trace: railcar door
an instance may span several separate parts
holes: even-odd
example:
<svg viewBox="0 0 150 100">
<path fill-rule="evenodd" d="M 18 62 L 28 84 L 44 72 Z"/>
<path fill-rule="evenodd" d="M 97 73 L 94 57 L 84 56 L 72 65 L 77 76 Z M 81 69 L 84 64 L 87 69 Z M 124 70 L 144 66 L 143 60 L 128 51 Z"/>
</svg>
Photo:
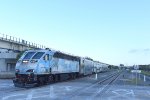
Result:
<svg viewBox="0 0 150 100">
<path fill-rule="evenodd" d="M 46 68 L 46 73 L 49 73 L 50 71 L 50 67 L 49 69 L 50 65 L 50 61 L 51 57 L 49 54 L 46 54 L 43 59 L 44 60 L 45 70 Z"/>
<path fill-rule="evenodd" d="M 84 60 L 82 59 L 80 59 L 80 66 L 79 71 L 81 75 L 84 75 L 85 71 L 84 66 Z"/>
</svg>

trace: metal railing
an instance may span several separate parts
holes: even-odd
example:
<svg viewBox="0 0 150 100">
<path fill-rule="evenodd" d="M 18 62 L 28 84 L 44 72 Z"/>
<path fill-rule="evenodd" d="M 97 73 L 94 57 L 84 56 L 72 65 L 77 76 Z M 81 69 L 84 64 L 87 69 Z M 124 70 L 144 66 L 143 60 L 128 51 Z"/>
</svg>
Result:
<svg viewBox="0 0 150 100">
<path fill-rule="evenodd" d="M 15 37 L 4 34 L 0 33 L 0 40 L 3 40 L 15 43 L 27 46 L 33 48 L 39 48 L 43 49 L 48 48 L 46 46 L 38 44 L 32 42 L 26 41 L 26 40 Z"/>
</svg>

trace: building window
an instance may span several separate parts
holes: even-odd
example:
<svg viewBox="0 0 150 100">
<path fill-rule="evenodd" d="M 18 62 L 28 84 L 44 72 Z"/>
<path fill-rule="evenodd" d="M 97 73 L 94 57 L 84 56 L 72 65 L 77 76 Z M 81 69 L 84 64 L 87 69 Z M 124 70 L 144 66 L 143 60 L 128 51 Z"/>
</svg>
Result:
<svg viewBox="0 0 150 100">
<path fill-rule="evenodd" d="M 16 71 L 15 70 L 15 65 L 17 64 L 13 63 L 7 63 L 7 65 L 6 70 L 10 72 Z"/>
</svg>

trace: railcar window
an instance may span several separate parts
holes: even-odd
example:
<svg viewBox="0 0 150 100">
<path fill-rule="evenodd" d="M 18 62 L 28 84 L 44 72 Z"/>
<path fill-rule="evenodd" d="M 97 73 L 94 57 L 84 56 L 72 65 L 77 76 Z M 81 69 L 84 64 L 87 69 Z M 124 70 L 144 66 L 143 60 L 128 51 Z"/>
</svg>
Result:
<svg viewBox="0 0 150 100">
<path fill-rule="evenodd" d="M 52 58 L 52 56 L 48 54 L 46 54 L 43 59 L 46 60 L 51 60 Z"/>
<path fill-rule="evenodd" d="M 30 59 L 35 53 L 36 52 L 28 52 L 23 59 Z"/>
<path fill-rule="evenodd" d="M 34 59 L 40 59 L 43 55 L 45 52 L 38 52 L 31 58 Z"/>
<path fill-rule="evenodd" d="M 72 56 L 58 52 L 56 52 L 53 57 L 58 58 L 66 59 L 75 61 L 79 61 L 79 58 L 75 56 Z"/>
<path fill-rule="evenodd" d="M 49 54 L 46 54 L 44 58 L 44 60 L 49 60 Z"/>
</svg>

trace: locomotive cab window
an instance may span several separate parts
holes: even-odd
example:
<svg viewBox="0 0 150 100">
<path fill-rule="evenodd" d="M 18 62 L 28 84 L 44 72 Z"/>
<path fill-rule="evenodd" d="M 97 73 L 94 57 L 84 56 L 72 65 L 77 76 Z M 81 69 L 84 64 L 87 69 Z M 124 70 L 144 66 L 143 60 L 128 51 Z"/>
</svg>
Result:
<svg viewBox="0 0 150 100">
<path fill-rule="evenodd" d="M 34 59 L 40 59 L 43 55 L 45 52 L 38 52 L 31 58 Z"/>
<path fill-rule="evenodd" d="M 36 52 L 28 52 L 23 59 L 30 59 L 35 53 Z"/>
</svg>

